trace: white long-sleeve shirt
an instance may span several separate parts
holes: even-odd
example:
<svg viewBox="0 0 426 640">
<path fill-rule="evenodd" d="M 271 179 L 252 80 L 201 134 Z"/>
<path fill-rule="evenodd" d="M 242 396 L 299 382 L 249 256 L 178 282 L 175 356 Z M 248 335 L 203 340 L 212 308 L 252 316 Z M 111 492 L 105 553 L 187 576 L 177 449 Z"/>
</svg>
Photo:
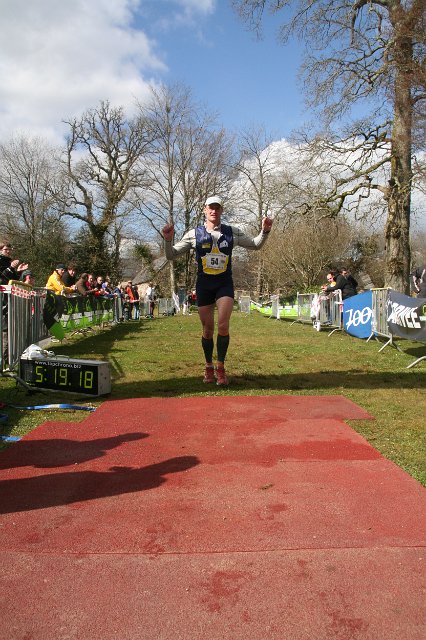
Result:
<svg viewBox="0 0 426 640">
<path fill-rule="evenodd" d="M 165 241 L 165 252 L 167 260 L 172 260 L 196 247 L 196 243 L 195 228 L 186 233 L 175 245 L 170 241 Z M 234 247 L 239 246 L 244 248 L 257 250 L 261 248 L 267 239 L 268 233 L 260 232 L 256 237 L 252 238 L 246 235 L 240 228 L 230 225 L 232 230 Z M 221 234 L 220 229 L 220 225 L 209 231 L 212 236 L 213 242 L 216 246 Z"/>
</svg>

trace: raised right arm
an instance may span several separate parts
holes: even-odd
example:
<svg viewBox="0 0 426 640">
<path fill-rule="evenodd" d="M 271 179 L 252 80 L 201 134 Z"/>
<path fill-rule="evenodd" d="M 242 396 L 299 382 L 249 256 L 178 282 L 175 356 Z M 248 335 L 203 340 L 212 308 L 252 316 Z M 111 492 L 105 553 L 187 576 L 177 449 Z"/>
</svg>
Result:
<svg viewBox="0 0 426 640">
<path fill-rule="evenodd" d="M 181 255 L 188 252 L 191 248 L 195 247 L 195 230 L 191 230 L 186 233 L 180 241 L 173 245 L 174 226 L 170 224 L 164 226 L 162 231 L 165 242 L 165 252 L 167 260 L 172 260 Z"/>
</svg>

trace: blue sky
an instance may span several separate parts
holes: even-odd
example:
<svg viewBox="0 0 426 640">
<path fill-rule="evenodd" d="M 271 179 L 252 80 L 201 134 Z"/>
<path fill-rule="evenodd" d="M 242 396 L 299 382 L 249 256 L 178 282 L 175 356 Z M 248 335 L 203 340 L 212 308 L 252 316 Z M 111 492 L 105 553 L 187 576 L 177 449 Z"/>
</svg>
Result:
<svg viewBox="0 0 426 640">
<path fill-rule="evenodd" d="M 278 137 L 284 137 L 304 119 L 303 100 L 296 81 L 301 58 L 301 50 L 296 41 L 285 47 L 276 42 L 277 19 L 266 24 L 264 38 L 259 41 L 253 33 L 247 31 L 246 26 L 231 7 L 229 0 L 221 0 L 215 3 L 211 11 L 194 17 L 193 25 L 189 30 L 185 24 L 166 27 L 162 30 L 160 25 L 166 2 L 149 3 L 144 17 L 139 17 L 138 24 L 158 41 L 167 70 L 162 76 L 165 82 L 180 81 L 192 87 L 194 95 L 219 112 L 223 123 L 228 128 L 234 129 L 252 123 L 261 123 Z M 152 27 L 148 26 L 150 18 L 153 22 Z"/>
<path fill-rule="evenodd" d="M 0 141 L 16 131 L 36 135 L 60 142 L 66 130 L 63 120 L 75 116 L 107 99 L 130 110 L 136 99 L 143 101 L 148 95 L 150 82 L 183 83 L 192 89 L 194 100 L 203 102 L 219 115 L 219 121 L 227 128 L 233 130 L 260 123 L 276 138 L 285 137 L 307 118 L 296 81 L 301 54 L 297 44 L 285 47 L 276 42 L 277 20 L 270 21 L 263 41 L 257 41 L 233 11 L 230 0 L 69 0 L 62 2 L 55 0 L 0 0 L 0 78 Z"/>
</svg>

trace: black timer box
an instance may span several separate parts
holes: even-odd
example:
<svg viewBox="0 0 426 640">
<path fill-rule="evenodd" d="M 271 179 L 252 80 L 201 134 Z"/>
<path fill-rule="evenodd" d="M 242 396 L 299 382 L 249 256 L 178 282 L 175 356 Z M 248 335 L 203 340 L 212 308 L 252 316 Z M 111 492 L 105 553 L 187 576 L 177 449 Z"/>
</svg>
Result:
<svg viewBox="0 0 426 640">
<path fill-rule="evenodd" d="M 111 380 L 109 363 L 95 360 L 69 359 L 59 357 L 57 358 L 33 359 L 20 358 L 20 378 L 30 386 L 42 389 L 76 393 L 94 396 L 109 394 L 111 390 Z"/>
</svg>

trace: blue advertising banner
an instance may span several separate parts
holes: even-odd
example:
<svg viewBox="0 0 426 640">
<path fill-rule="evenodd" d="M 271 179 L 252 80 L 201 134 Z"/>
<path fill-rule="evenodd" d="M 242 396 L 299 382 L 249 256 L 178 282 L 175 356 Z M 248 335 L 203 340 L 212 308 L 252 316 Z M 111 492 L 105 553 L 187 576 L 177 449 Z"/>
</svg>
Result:
<svg viewBox="0 0 426 640">
<path fill-rule="evenodd" d="M 343 301 L 343 316 L 344 330 L 349 334 L 355 337 L 362 338 L 367 338 L 371 335 L 372 329 L 372 292 L 368 291 L 351 297 Z"/>
<path fill-rule="evenodd" d="M 413 298 L 399 293 L 393 290 L 389 290 L 387 300 L 387 323 L 391 335 L 415 341 L 426 342 L 426 299 Z"/>
</svg>

